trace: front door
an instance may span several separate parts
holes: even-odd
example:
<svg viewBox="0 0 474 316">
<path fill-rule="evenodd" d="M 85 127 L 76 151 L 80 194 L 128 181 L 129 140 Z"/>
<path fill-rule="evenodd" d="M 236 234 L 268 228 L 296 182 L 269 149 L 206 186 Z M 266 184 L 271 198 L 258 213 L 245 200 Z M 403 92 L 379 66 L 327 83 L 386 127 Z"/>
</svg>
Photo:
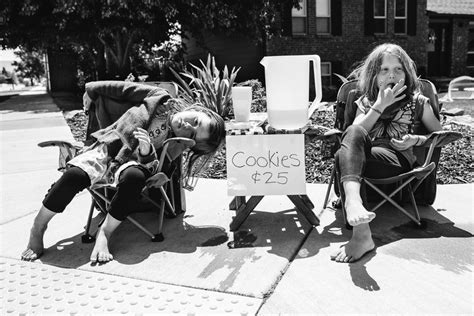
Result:
<svg viewBox="0 0 474 316">
<path fill-rule="evenodd" d="M 451 28 L 449 22 L 439 21 L 433 21 L 429 23 L 429 35 L 427 47 L 428 57 L 428 76 L 449 76 L 450 71 L 451 45 Z"/>
</svg>

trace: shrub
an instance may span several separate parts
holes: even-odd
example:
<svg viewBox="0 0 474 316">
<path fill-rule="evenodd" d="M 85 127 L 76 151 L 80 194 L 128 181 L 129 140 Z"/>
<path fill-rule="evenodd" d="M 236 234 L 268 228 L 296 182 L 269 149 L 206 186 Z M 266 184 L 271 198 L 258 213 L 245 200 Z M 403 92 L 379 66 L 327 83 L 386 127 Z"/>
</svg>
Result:
<svg viewBox="0 0 474 316">
<path fill-rule="evenodd" d="M 191 70 L 185 69 L 180 76 L 173 68 L 169 68 L 178 81 L 180 87 L 179 92 L 179 97 L 190 103 L 194 103 L 198 102 L 219 114 L 224 118 L 228 118 L 231 108 L 231 88 L 233 85 L 237 74 L 241 67 L 236 70 L 234 66 L 229 74 L 227 66 L 224 66 L 221 79 L 221 73 L 217 68 L 215 62 L 215 58 L 209 54 L 207 60 L 206 64 L 200 59 L 201 67 L 190 64 Z"/>
</svg>

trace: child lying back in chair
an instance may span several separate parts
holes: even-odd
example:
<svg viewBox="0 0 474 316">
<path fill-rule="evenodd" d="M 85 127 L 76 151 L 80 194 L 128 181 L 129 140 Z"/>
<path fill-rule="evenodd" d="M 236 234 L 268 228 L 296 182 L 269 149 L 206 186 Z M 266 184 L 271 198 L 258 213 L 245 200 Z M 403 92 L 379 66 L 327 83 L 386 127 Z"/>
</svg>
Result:
<svg viewBox="0 0 474 316">
<path fill-rule="evenodd" d="M 21 255 L 21 259 L 29 261 L 39 258 L 44 250 L 43 237 L 49 221 L 58 213 L 62 212 L 78 192 L 97 183 L 107 183 L 117 186 L 117 191 L 112 200 L 104 222 L 97 233 L 95 246 L 89 259 L 93 262 L 107 262 L 114 259 L 107 246 L 111 235 L 118 226 L 133 210 L 148 179 L 155 173 L 158 164 L 156 152 L 162 147 L 164 141 L 171 137 L 181 137 L 193 139 L 195 143 L 188 158 L 187 177 L 191 177 L 194 163 L 198 157 L 215 152 L 225 136 L 225 127 L 223 119 L 216 113 L 197 104 L 189 105 L 178 99 L 172 99 L 166 91 L 160 88 L 137 83 L 117 81 L 104 81 L 87 83 L 83 100 L 85 109 L 101 98 L 106 98 L 136 105 L 131 107 L 113 123 L 91 134 L 96 141 L 67 163 L 68 167 L 58 181 L 54 183 L 47 193 L 31 228 L 29 242 L 26 249 Z"/>
</svg>

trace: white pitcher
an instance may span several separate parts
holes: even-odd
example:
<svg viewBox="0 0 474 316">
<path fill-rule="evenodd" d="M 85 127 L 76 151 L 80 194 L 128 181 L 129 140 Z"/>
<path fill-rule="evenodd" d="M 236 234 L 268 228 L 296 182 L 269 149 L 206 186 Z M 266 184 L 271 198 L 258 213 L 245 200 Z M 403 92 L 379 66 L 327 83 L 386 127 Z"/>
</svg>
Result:
<svg viewBox="0 0 474 316">
<path fill-rule="evenodd" d="M 285 56 L 266 56 L 260 62 L 265 68 L 265 81 L 267 101 L 267 109 L 269 125 L 277 129 L 285 129 L 292 130 L 301 128 L 306 125 L 315 108 L 320 102 L 322 97 L 320 57 L 317 55 L 289 55 Z M 312 103 L 311 107 L 309 107 L 309 79 L 310 61 L 312 61 L 315 81 L 315 90 L 316 96 Z"/>
</svg>

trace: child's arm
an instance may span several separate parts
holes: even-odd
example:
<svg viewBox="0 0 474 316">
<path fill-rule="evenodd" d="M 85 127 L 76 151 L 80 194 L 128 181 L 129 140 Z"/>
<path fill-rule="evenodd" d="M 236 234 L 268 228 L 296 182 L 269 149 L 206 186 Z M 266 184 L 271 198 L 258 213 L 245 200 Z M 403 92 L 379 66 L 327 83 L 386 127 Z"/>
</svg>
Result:
<svg viewBox="0 0 474 316">
<path fill-rule="evenodd" d="M 435 131 L 442 130 L 441 122 L 437 119 L 429 102 L 428 101 L 423 103 L 423 114 L 421 120 L 424 125 L 429 132 L 433 132 Z"/>
<path fill-rule="evenodd" d="M 385 83 L 381 86 L 379 90 L 377 99 L 370 109 L 365 113 L 359 110 L 358 111 L 354 120 L 353 124 L 359 125 L 363 127 L 369 132 L 382 114 L 389 106 L 403 99 L 406 95 L 402 92 L 407 88 L 404 84 L 404 80 L 400 80 L 393 88 L 388 87 L 387 83 Z"/>
</svg>

